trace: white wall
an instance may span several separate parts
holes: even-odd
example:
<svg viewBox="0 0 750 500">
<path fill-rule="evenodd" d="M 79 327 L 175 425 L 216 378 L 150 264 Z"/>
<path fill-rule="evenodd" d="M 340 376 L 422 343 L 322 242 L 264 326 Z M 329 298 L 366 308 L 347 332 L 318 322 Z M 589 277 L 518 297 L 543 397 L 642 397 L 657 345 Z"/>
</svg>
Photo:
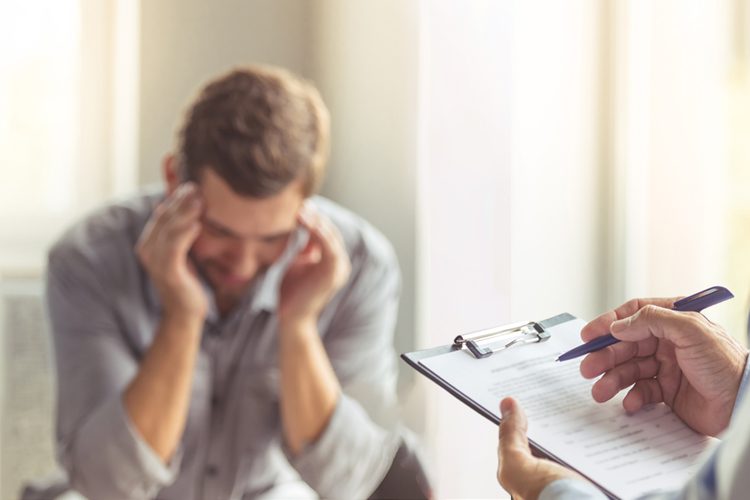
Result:
<svg viewBox="0 0 750 500">
<path fill-rule="evenodd" d="M 413 350 L 415 343 L 415 279 L 417 130 L 418 40 L 418 4 L 414 1 L 392 0 L 321 0 L 315 2 L 313 47 L 314 61 L 313 75 L 331 112 L 332 120 L 332 153 L 323 194 L 360 214 L 385 233 L 396 249 L 402 270 L 403 286 L 395 344 L 398 353 Z M 402 363 L 402 380 L 412 380 L 414 373 Z"/>
<path fill-rule="evenodd" d="M 463 4 L 459 10 L 451 0 L 423 1 L 420 103 L 419 241 L 418 245 L 420 342 L 424 348 L 450 343 L 456 335 L 510 321 L 511 277 L 511 89 L 514 78 L 510 44 L 512 37 L 513 11 L 509 2 L 480 1 Z M 503 494 L 495 479 L 497 427 L 460 403 L 434 384 L 420 380 L 420 387 L 425 393 L 428 456 L 432 461 L 437 498 L 493 498 Z"/>
<path fill-rule="evenodd" d="M 599 12 L 596 0 L 560 1 L 542 3 L 478 1 L 463 3 L 459 10 L 451 0 L 425 0 L 423 6 L 420 167 L 419 175 L 418 288 L 420 342 L 429 347 L 450 342 L 456 334 L 514 321 L 545 318 L 566 311 L 588 319 L 602 307 L 602 270 L 605 262 L 602 200 L 598 142 L 601 117 L 597 90 L 600 56 L 597 43 Z M 489 498 L 506 496 L 495 481 L 497 428 L 434 385 L 424 383 L 429 454 L 433 461 L 438 498 Z"/>
<path fill-rule="evenodd" d="M 197 91 L 207 80 L 242 63 L 259 62 L 274 64 L 285 67 L 308 78 L 312 70 L 310 44 L 312 3 L 306 0 L 225 0 L 214 2 L 198 0 L 141 1 L 141 22 L 140 55 L 141 63 L 139 141 L 139 184 L 148 184 L 161 179 L 161 159 L 174 145 L 175 127 L 180 120 L 185 106 Z"/>
<path fill-rule="evenodd" d="M 602 163 L 600 147 L 605 119 L 600 105 L 602 88 L 600 79 L 602 42 L 600 1 L 592 0 L 543 2 L 544 15 L 539 16 L 539 3 L 515 2 L 514 12 L 512 68 L 513 72 L 511 123 L 512 176 L 511 237 L 511 316 L 516 320 L 551 316 L 566 311 L 582 318 L 592 318 L 606 306 L 603 291 L 605 282 L 607 201 L 603 193 L 608 165 Z"/>
<path fill-rule="evenodd" d="M 732 278 L 727 267 L 727 200 L 728 196 L 727 89 L 729 66 L 728 42 L 729 12 L 727 2 L 636 1 L 616 3 L 612 20 L 614 57 L 618 62 L 613 75 L 613 174 L 611 236 L 613 254 L 610 259 L 608 293 L 613 303 L 635 296 L 671 296 L 691 293 Z M 712 309 L 711 317 L 723 325 L 729 317 L 746 318 L 746 304 L 739 300 Z M 744 325 L 739 324 L 733 334 L 743 338 Z"/>
</svg>

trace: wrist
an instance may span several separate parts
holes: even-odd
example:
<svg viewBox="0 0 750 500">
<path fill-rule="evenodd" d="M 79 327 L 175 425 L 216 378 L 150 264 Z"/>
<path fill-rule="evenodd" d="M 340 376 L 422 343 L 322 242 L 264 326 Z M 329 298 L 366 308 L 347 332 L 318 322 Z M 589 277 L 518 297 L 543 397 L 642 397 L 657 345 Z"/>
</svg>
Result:
<svg viewBox="0 0 750 500">
<path fill-rule="evenodd" d="M 199 336 L 202 331 L 205 319 L 205 315 L 194 311 L 182 311 L 165 309 L 162 314 L 161 319 L 162 326 L 166 327 L 170 331 L 183 332 L 182 335 L 190 335 L 194 334 Z"/>
<path fill-rule="evenodd" d="M 291 339 L 299 339 L 303 340 L 312 337 L 318 337 L 317 332 L 317 318 L 308 316 L 289 316 L 285 317 L 279 316 L 279 334 L 282 340 Z"/>
<path fill-rule="evenodd" d="M 279 314 L 278 319 L 280 331 L 306 331 L 312 329 L 317 329 L 317 315 L 305 314 L 301 315 L 289 314 Z"/>
</svg>

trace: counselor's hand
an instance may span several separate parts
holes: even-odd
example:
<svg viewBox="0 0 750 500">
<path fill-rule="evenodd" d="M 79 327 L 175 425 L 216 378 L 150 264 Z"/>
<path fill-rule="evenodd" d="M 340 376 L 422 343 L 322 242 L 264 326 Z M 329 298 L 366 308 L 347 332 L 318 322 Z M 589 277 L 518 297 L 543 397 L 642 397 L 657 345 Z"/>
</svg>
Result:
<svg viewBox="0 0 750 500">
<path fill-rule="evenodd" d="M 571 478 L 585 480 L 579 475 L 560 465 L 548 460 L 535 457 L 531 454 L 527 437 L 527 420 L 523 410 L 516 400 L 512 398 L 506 398 L 501 401 L 500 408 L 502 416 L 498 454 L 498 462 L 497 479 L 506 491 L 510 493 L 514 499 L 536 499 L 544 488 L 550 483 L 558 479 Z"/>
<path fill-rule="evenodd" d="M 586 325 L 581 332 L 582 341 L 589 341 L 608 332 L 622 341 L 585 357 L 580 366 L 581 374 L 588 379 L 604 375 L 592 386 L 592 396 L 598 403 L 609 400 L 622 390 L 633 385 L 622 402 L 627 412 L 636 412 L 646 404 L 664 402 L 688 425 L 699 433 L 716 436 L 728 426 L 739 388 L 748 352 L 721 328 L 699 313 L 674 311 L 670 309 L 677 298 L 634 299 L 613 310 L 603 314 Z"/>
</svg>

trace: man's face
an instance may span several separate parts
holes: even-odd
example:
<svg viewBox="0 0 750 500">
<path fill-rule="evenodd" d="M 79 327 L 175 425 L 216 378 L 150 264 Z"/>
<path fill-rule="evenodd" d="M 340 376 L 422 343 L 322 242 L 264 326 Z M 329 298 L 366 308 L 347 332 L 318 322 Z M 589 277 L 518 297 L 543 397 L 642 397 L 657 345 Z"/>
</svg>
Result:
<svg viewBox="0 0 750 500">
<path fill-rule="evenodd" d="M 218 295 L 237 297 L 241 295 L 256 276 L 275 262 L 284 251 L 292 233 L 297 225 L 297 214 L 304 200 L 300 184 L 295 181 L 277 195 L 263 199 L 244 197 L 233 192 L 227 183 L 210 168 L 204 168 L 198 186 L 203 202 L 202 229 L 191 250 L 191 257 L 198 268 Z"/>
</svg>

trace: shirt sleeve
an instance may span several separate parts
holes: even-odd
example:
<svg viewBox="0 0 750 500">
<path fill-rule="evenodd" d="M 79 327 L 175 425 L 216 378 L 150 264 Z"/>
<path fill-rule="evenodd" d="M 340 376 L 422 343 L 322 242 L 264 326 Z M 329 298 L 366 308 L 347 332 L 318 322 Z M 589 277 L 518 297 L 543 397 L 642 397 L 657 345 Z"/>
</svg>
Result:
<svg viewBox="0 0 750 500">
<path fill-rule="evenodd" d="M 581 479 L 566 478 L 556 480 L 548 484 L 541 492 L 538 500 L 606 500 L 608 497 L 591 483 Z"/>
<path fill-rule="evenodd" d="M 152 498 L 164 486 L 174 480 L 180 460 L 179 453 L 167 467 L 138 434 L 123 407 L 122 392 L 137 371 L 138 363 L 118 328 L 116 316 L 108 303 L 112 298 L 101 284 L 101 275 L 95 271 L 94 256 L 59 246 L 51 252 L 47 274 L 46 297 L 55 354 L 57 378 L 57 415 L 56 422 L 58 459 L 67 473 L 72 487 L 89 498 L 128 499 Z"/>
<path fill-rule="evenodd" d="M 332 317 L 323 339 L 326 350 L 343 390 L 334 412 L 320 437 L 295 456 L 290 458 L 290 462 L 300 475 L 322 498 L 366 498 L 376 489 L 389 469 L 400 442 L 397 426 L 397 361 L 392 345 L 401 283 L 397 262 L 391 247 L 386 242 L 374 241 L 376 251 L 353 257 L 353 270 L 357 269 L 350 280 L 351 284 L 332 310 Z M 360 258 L 360 265 L 355 267 L 354 258 Z"/>
<path fill-rule="evenodd" d="M 746 424 L 750 416 L 750 400 L 747 396 L 748 383 L 750 376 L 750 364 L 746 360 L 745 367 L 729 428 L 722 437 L 722 441 L 708 456 L 696 474 L 686 485 L 677 497 L 688 500 L 699 499 L 734 498 L 744 496 L 750 487 L 750 467 L 748 467 L 750 456 L 750 429 Z"/>
</svg>

